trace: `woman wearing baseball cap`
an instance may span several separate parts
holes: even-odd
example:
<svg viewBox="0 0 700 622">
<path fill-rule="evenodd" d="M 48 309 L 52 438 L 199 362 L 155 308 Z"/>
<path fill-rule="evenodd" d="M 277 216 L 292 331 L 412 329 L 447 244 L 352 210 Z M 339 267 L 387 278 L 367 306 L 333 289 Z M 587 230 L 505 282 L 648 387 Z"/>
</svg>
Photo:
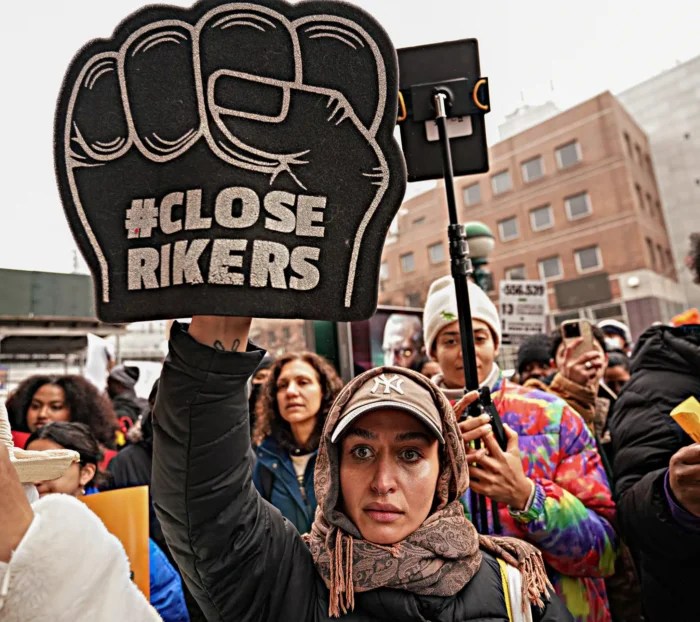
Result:
<svg viewBox="0 0 700 622">
<path fill-rule="evenodd" d="M 600 622 L 611 620 L 604 578 L 613 574 L 617 543 L 611 522 L 616 514 L 608 482 L 593 437 L 582 418 L 555 395 L 509 383 L 503 376 L 496 361 L 501 343 L 501 323 L 495 306 L 483 290 L 470 280 L 468 287 L 479 384 L 490 388 L 494 403 L 506 429 L 507 447 L 503 451 L 495 441 L 487 415 L 460 421 L 459 427 L 466 445 L 471 489 L 491 499 L 490 510 L 497 507 L 503 534 L 520 538 L 534 545 L 541 551 L 554 587 L 577 621 Z M 436 280 L 430 287 L 424 311 L 424 327 L 427 351 L 440 365 L 442 374 L 433 379 L 452 402 L 462 398 L 465 384 L 456 296 L 453 279 L 449 276 Z M 480 450 L 471 449 L 471 442 L 480 438 L 484 444 Z M 489 511 L 489 526 L 493 530 L 493 517 Z M 469 508 L 469 495 L 463 500 Z"/>
<path fill-rule="evenodd" d="M 169 544 L 190 587 L 209 620 L 321 621 L 336 618 L 351 620 L 571 620 L 558 598 L 549 593 L 547 577 L 538 551 L 523 541 L 479 536 L 465 516 L 459 500 L 469 484 L 463 444 L 452 408 L 439 390 L 420 374 L 398 367 L 375 368 L 357 377 L 340 392 L 328 415 L 321 436 L 315 470 L 315 488 L 318 506 L 311 532 L 304 537 L 255 491 L 251 478 L 245 385 L 264 353 L 248 343 L 249 318 L 194 317 L 188 331 L 177 323 L 172 329 L 169 355 L 164 365 L 154 419 L 155 443 L 153 474 L 154 503 Z M 228 349 L 213 348 L 217 341 Z"/>
</svg>

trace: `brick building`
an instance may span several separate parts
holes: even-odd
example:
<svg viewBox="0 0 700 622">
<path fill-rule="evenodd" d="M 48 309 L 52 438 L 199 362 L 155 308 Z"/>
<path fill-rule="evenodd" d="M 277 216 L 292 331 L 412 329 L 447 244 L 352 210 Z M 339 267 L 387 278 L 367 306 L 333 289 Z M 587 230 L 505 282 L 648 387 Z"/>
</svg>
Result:
<svg viewBox="0 0 700 622">
<path fill-rule="evenodd" d="M 549 305 L 555 323 L 575 316 L 596 320 L 611 316 L 628 322 L 635 336 L 653 321 L 665 321 L 682 309 L 685 302 L 675 269 L 646 136 L 614 96 L 606 92 L 494 145 L 490 150 L 490 173 L 456 179 L 459 218 L 463 222 L 478 220 L 488 225 L 496 236 L 496 246 L 489 263 L 496 290 L 501 278 L 545 279 L 548 283 Z M 404 203 L 384 248 L 379 303 L 422 306 L 431 280 L 449 272 L 446 228 L 448 219 L 443 186 L 439 186 Z"/>
</svg>

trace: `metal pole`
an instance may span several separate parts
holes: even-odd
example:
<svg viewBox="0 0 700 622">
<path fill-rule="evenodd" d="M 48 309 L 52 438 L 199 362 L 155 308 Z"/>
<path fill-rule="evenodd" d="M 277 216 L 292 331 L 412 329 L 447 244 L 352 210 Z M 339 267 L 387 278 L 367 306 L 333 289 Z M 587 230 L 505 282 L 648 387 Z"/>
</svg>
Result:
<svg viewBox="0 0 700 622">
<path fill-rule="evenodd" d="M 454 179 L 450 143 L 447 135 L 446 94 L 438 91 L 433 97 L 436 111 L 436 121 L 441 145 L 446 194 L 449 217 L 448 235 L 450 250 L 451 268 L 454 281 L 459 311 L 458 316 L 460 330 L 461 346 L 466 385 L 465 392 L 477 389 L 479 385 L 476 364 L 475 349 L 468 289 L 468 277 L 471 272 L 471 262 L 468 255 L 469 251 L 464 227 L 459 224 L 454 187 Z"/>
<path fill-rule="evenodd" d="M 436 92 L 433 98 L 436 115 L 435 121 L 438 129 L 441 146 L 443 165 L 443 172 L 449 217 L 448 236 L 450 250 L 451 268 L 456 294 L 463 365 L 465 376 L 465 393 L 479 388 L 468 288 L 468 279 L 471 269 L 468 244 L 464 227 L 459 224 L 454 187 L 454 178 L 450 143 L 447 133 L 447 120 L 446 107 L 447 95 L 443 92 Z M 488 520 L 487 505 L 485 496 L 471 492 L 472 517 L 478 532 L 484 534 L 488 533 Z M 477 440 L 474 447 L 479 448 L 481 443 Z M 494 513 L 498 509 L 493 507 Z"/>
</svg>

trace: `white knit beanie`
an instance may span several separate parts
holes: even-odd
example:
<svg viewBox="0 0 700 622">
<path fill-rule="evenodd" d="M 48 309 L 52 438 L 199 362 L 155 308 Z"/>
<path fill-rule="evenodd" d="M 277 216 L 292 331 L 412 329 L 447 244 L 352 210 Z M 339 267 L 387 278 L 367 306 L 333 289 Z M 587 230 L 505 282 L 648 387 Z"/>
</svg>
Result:
<svg viewBox="0 0 700 622">
<path fill-rule="evenodd" d="M 444 327 L 458 320 L 457 303 L 453 277 L 448 275 L 438 279 L 431 284 L 424 309 L 423 326 L 427 353 L 432 357 L 433 347 L 438 334 Z M 501 324 L 496 307 L 485 292 L 469 279 L 468 284 L 468 292 L 472 319 L 481 320 L 489 326 L 497 347 L 501 341 Z"/>
</svg>

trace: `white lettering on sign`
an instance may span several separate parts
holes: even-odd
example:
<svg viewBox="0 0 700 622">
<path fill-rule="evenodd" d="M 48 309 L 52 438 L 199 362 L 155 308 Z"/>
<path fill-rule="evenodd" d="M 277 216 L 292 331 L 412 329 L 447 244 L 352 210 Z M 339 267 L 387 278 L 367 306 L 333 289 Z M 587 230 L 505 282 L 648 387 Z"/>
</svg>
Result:
<svg viewBox="0 0 700 622">
<path fill-rule="evenodd" d="M 546 284 L 541 281 L 523 281 L 501 280 L 500 285 L 500 295 L 499 299 L 503 334 L 505 341 L 514 344 L 521 342 L 528 335 L 543 333 L 547 332 L 547 322 L 548 306 Z"/>
<path fill-rule="evenodd" d="M 202 216 L 202 190 L 194 189 L 183 192 L 173 192 L 164 196 L 158 205 L 155 198 L 133 199 L 125 215 L 125 227 L 128 232 L 128 238 L 150 238 L 154 230 L 159 229 L 163 234 L 170 235 L 186 230 L 204 230 L 212 228 L 212 218 Z M 265 214 L 263 225 L 268 230 L 284 233 L 294 233 L 298 236 L 324 237 L 326 228 L 322 225 L 327 201 L 326 197 L 294 194 L 281 191 L 271 191 L 262 200 Z M 254 190 L 243 187 L 229 187 L 220 191 L 215 200 L 214 211 L 214 220 L 219 226 L 229 229 L 243 229 L 251 227 L 260 219 L 261 201 Z"/>
<path fill-rule="evenodd" d="M 298 246 L 291 249 L 277 242 L 256 240 L 250 246 L 247 239 L 212 239 L 181 240 L 155 248 L 130 248 L 127 253 L 128 290 L 156 289 L 185 284 L 194 285 L 205 283 L 217 285 L 251 286 L 261 288 L 290 289 L 298 291 L 308 291 L 317 287 L 320 281 L 320 273 L 317 265 L 320 258 L 321 249 L 307 246 Z M 247 284 L 245 274 L 241 269 L 250 248 L 250 276 Z M 202 255 L 211 243 L 211 254 L 207 266 L 202 266 Z"/>
<path fill-rule="evenodd" d="M 313 246 L 284 244 L 277 241 L 218 238 L 214 239 L 201 238 L 192 240 L 178 240 L 155 247 L 129 248 L 127 254 L 128 290 L 156 289 L 180 285 L 208 284 L 311 291 L 320 283 L 319 261 L 322 249 Z M 327 199 L 321 196 L 299 195 L 282 191 L 271 191 L 261 199 L 251 188 L 236 186 L 222 189 L 215 198 L 213 216 L 204 216 L 202 210 L 202 189 L 192 189 L 168 193 L 159 202 L 153 197 L 134 199 L 125 212 L 125 228 L 129 239 L 149 239 L 158 228 L 166 236 L 188 231 L 211 229 L 215 224 L 226 229 L 248 229 L 261 220 L 266 230 L 292 235 L 298 238 L 308 237 L 323 238 L 325 234 L 324 217 Z M 208 250 L 208 261 L 201 259 Z"/>
</svg>

